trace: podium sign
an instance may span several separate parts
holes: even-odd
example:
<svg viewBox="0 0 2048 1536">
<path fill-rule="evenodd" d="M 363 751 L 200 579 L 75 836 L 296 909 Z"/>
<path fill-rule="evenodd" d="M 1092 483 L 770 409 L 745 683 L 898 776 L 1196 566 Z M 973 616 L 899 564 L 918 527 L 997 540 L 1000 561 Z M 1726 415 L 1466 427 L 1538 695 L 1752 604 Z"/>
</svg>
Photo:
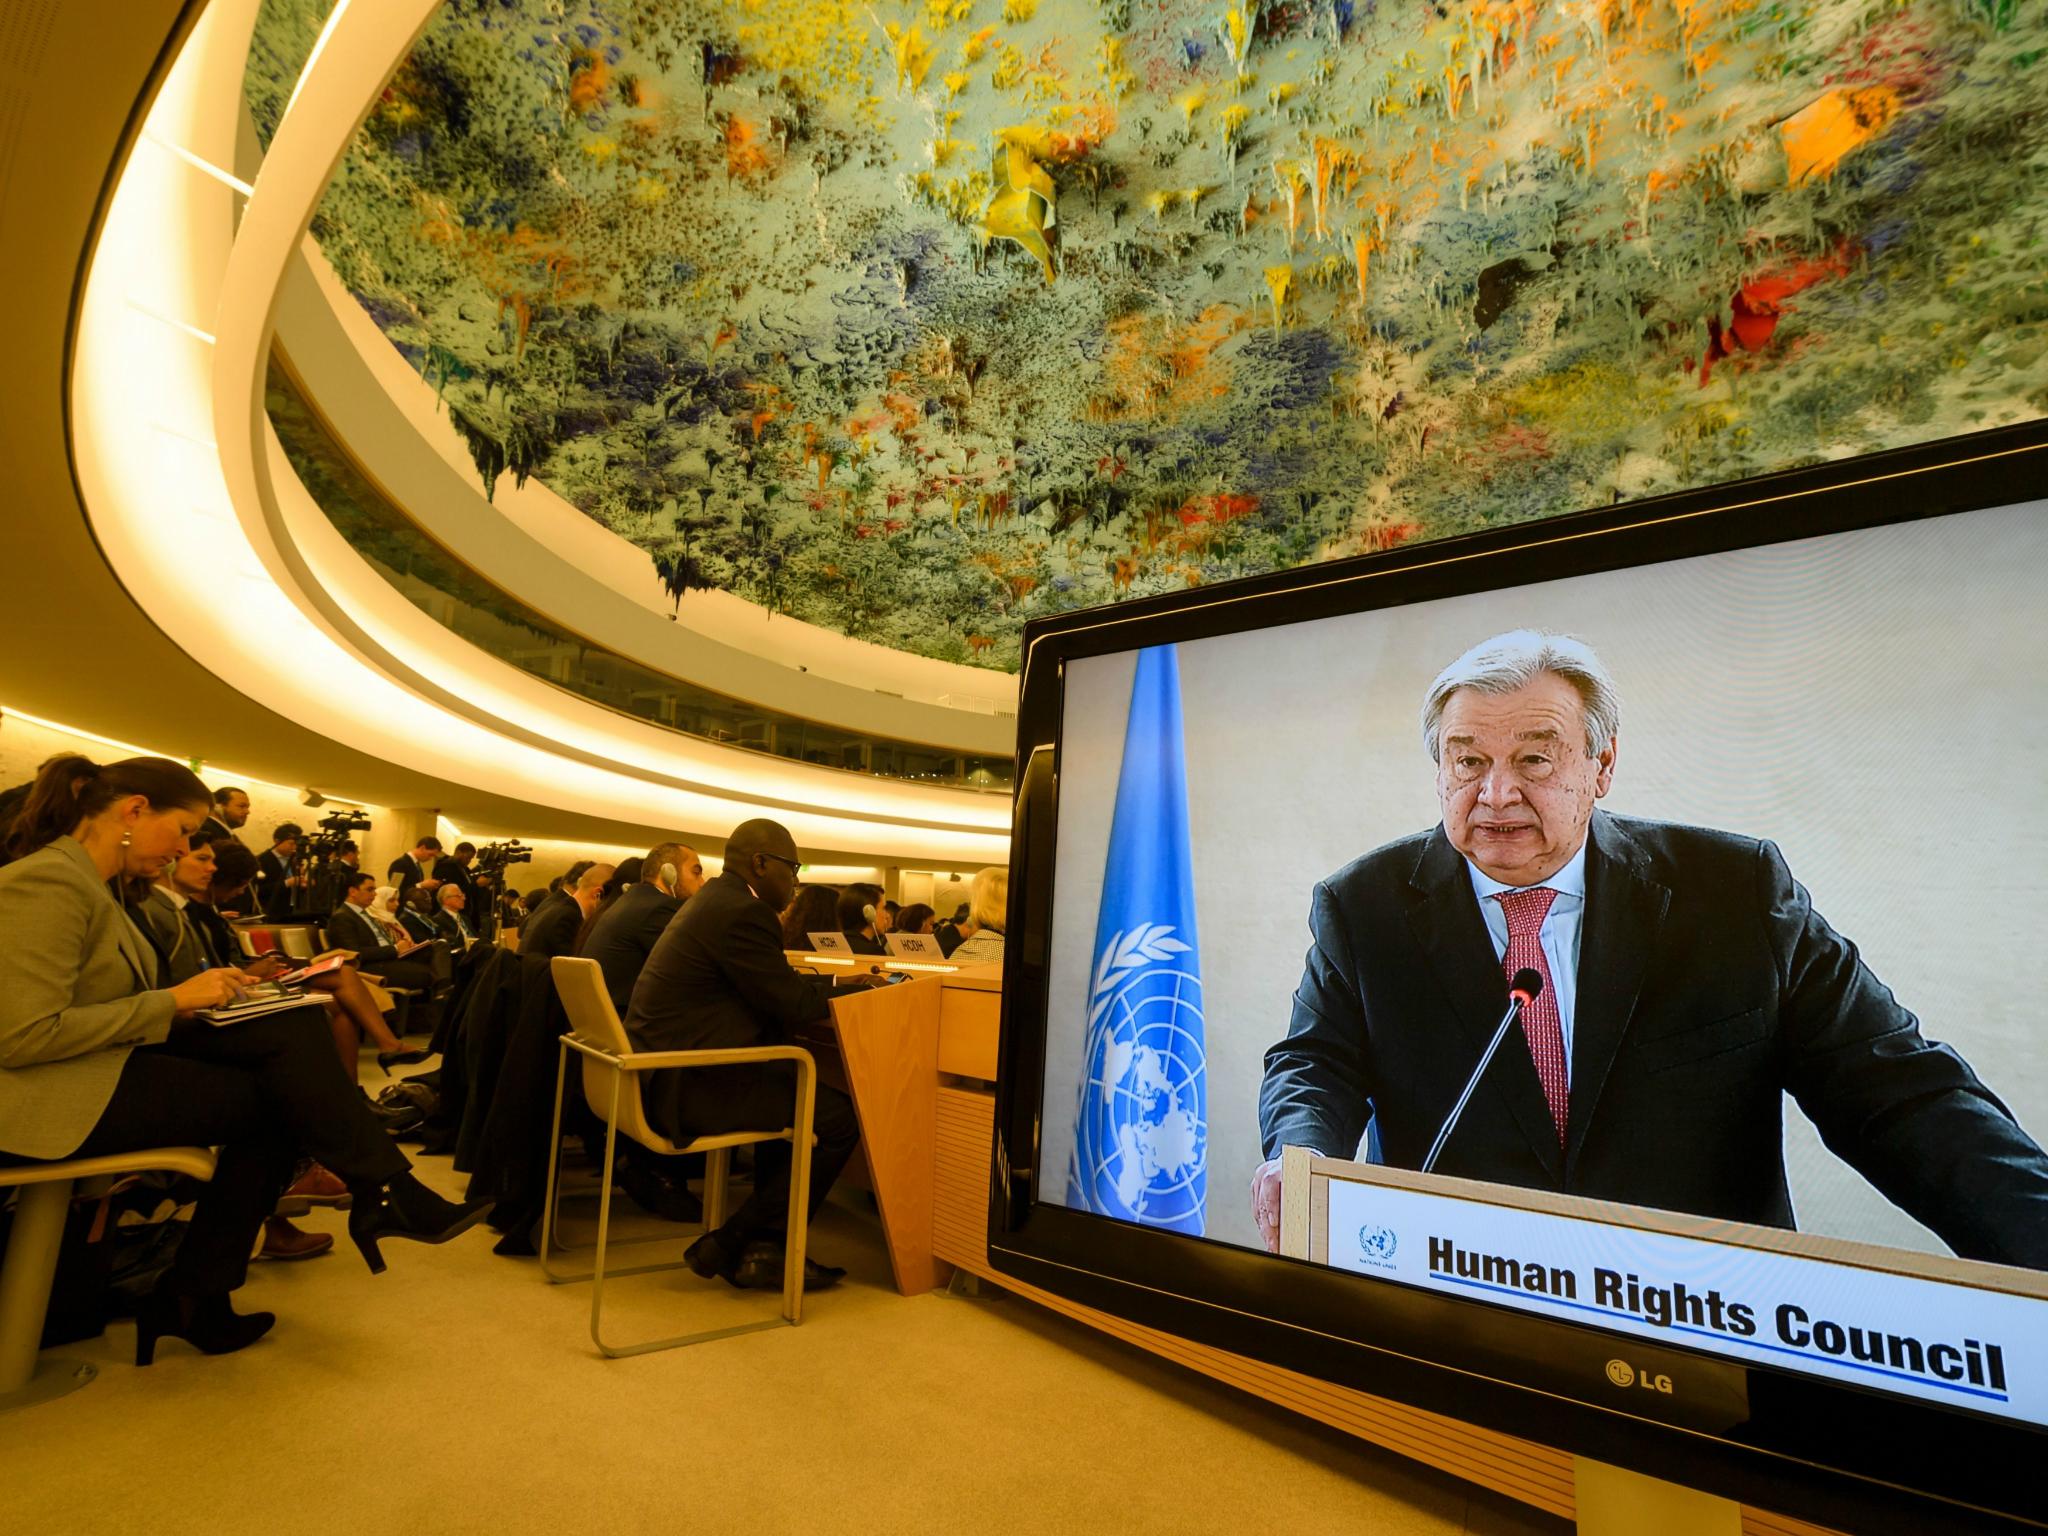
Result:
<svg viewBox="0 0 2048 1536">
<path fill-rule="evenodd" d="M 1327 1159 L 1289 1148 L 1283 1166 L 1283 1251 L 1294 1257 L 1441 1293 L 1630 1335 L 1654 1345 L 1704 1351 L 1734 1363 L 1775 1367 L 2035 1425 L 2048 1423 L 2048 1275 L 1589 1200 Z M 1617 1391 L 1673 1393 L 1670 1372 L 1652 1369 L 1648 1381 L 1619 1341 L 1606 1372 Z"/>
</svg>

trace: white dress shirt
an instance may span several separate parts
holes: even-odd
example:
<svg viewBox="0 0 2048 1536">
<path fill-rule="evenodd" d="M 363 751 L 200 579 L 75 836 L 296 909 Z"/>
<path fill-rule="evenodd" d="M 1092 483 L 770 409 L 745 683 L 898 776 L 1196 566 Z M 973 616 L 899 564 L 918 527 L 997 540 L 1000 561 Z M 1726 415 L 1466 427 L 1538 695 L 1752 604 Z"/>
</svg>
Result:
<svg viewBox="0 0 2048 1536">
<path fill-rule="evenodd" d="M 1567 1087 L 1570 1083 L 1577 972 L 1580 957 L 1586 890 L 1586 845 L 1584 841 L 1570 860 L 1549 879 L 1535 884 L 1557 892 L 1538 934 L 1557 1007 L 1563 1040 Z M 1467 859 L 1470 878 L 1498 960 L 1504 960 L 1509 938 L 1507 919 L 1499 898 L 1506 892 L 1536 887 L 1514 887 L 1494 880 Z"/>
</svg>

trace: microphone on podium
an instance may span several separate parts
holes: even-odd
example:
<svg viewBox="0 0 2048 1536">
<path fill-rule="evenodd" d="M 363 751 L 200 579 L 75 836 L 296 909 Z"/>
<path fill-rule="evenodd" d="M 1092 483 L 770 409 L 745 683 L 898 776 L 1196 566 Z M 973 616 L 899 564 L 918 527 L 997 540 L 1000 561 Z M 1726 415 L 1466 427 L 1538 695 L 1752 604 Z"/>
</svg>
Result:
<svg viewBox="0 0 2048 1536">
<path fill-rule="evenodd" d="M 1524 1008 L 1540 994 L 1544 986 L 1544 978 L 1533 967 L 1523 967 L 1516 972 L 1510 984 L 1509 1005 L 1460 1095 L 1443 1124 L 1420 1168 L 1421 1173 L 1431 1172 L 1450 1135 L 1457 1124 L 1469 1100 L 1507 1033 L 1517 1022 Z"/>
</svg>

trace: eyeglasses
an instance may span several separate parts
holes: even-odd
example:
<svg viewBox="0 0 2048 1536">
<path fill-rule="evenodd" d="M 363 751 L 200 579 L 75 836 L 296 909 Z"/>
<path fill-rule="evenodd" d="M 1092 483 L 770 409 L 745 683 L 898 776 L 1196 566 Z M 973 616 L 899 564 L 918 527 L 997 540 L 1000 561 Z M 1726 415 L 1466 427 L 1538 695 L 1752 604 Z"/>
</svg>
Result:
<svg viewBox="0 0 2048 1536">
<path fill-rule="evenodd" d="M 804 866 L 801 861 L 770 853 L 762 853 L 762 857 L 771 859 L 789 866 L 793 873 L 800 874 Z"/>
</svg>

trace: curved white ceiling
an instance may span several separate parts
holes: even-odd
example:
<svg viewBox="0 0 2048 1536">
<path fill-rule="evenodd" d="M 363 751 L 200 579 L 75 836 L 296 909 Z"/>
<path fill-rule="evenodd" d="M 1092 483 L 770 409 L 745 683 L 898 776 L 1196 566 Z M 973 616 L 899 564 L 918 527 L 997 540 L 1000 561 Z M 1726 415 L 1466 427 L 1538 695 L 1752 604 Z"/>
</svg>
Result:
<svg viewBox="0 0 2048 1536">
<path fill-rule="evenodd" d="M 80 305 L 72 382 L 73 448 L 85 502 L 109 564 L 152 619 L 203 665 L 268 706 L 384 759 L 531 803 L 717 836 L 747 815 L 776 814 L 810 852 L 993 863 L 1007 856 L 1007 800 L 821 769 L 680 737 L 567 696 L 451 637 L 380 580 L 313 506 L 280 453 L 261 403 L 279 290 L 327 178 L 367 109 L 436 0 L 339 0 L 236 223 L 237 192 L 206 168 L 233 164 L 241 75 L 257 0 L 213 0 L 180 53 L 111 200 Z"/>
</svg>

